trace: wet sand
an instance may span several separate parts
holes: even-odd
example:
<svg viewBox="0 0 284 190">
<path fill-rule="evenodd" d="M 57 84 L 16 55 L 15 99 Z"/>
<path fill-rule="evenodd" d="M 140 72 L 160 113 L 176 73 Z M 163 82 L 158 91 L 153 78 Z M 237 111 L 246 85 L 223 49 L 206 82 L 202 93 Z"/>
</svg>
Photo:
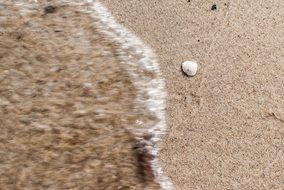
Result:
<svg viewBox="0 0 284 190">
<path fill-rule="evenodd" d="M 176 188 L 181 190 L 194 189 L 210 189 L 214 190 L 229 189 L 268 189 L 279 190 L 284 188 L 284 65 L 283 61 L 284 53 L 283 45 L 284 41 L 284 1 L 280 0 L 270 1 L 258 0 L 244 1 L 240 0 L 234 1 L 204 1 L 144 0 L 139 1 L 131 0 L 124 1 L 114 0 L 102 0 L 105 4 L 122 24 L 138 35 L 155 50 L 160 61 L 163 74 L 166 79 L 168 92 L 167 103 L 167 122 L 168 132 L 160 146 L 160 160 L 166 175 L 171 178 Z M 185 60 L 196 60 L 200 65 L 200 69 L 195 77 L 189 78 L 183 76 L 180 70 L 180 63 Z M 217 10 L 210 10 L 215 3 Z"/>
<path fill-rule="evenodd" d="M 81 11 L 79 7 L 49 1 L 36 4 L 20 4 L 16 6 L 12 1 L 0 4 L 1 11 L 0 16 L 1 33 L 0 38 L 0 155 L 0 189 L 90 189 L 94 190 L 133 189 L 158 189 L 159 185 L 154 179 L 150 164 L 152 158 L 142 141 L 132 131 L 142 126 L 137 121 L 143 123 L 156 122 L 157 118 L 145 110 L 139 110 L 136 106 L 137 90 L 134 86 L 126 66 L 118 59 L 117 52 L 118 45 L 101 34 L 94 25 L 95 19 L 89 15 Z M 45 7 L 50 4 L 54 7 Z"/>
</svg>

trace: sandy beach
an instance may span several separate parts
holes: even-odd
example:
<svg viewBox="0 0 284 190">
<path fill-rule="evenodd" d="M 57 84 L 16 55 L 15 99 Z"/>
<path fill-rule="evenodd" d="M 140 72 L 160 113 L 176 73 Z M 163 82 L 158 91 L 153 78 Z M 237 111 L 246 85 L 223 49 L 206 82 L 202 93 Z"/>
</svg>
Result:
<svg viewBox="0 0 284 190">
<path fill-rule="evenodd" d="M 234 0 L 218 0 L 214 1 L 198 0 L 104 0 L 100 1 L 66 0 L 30 0 L 16 1 L 2 0 L 0 7 L 0 189 L 84 189 L 101 190 L 125 189 L 170 190 L 172 181 L 175 190 L 284 190 L 284 1 L 280 0 Z M 195 77 L 187 77 L 181 71 L 181 63 L 187 60 L 195 61 L 200 65 Z M 103 5 L 107 7 L 118 22 L 115 21 Z M 158 63 L 152 51 L 157 55 Z M 165 89 L 167 93 L 165 106 Z"/>
<path fill-rule="evenodd" d="M 121 23 L 140 37 L 151 46 L 158 56 L 163 74 L 166 80 L 168 93 L 167 102 L 167 122 L 168 132 L 160 144 L 160 154 L 159 158 L 166 175 L 170 177 L 176 189 L 181 190 L 196 189 L 205 190 L 220 190 L 227 189 L 246 190 L 251 189 L 260 190 L 264 189 L 279 190 L 284 189 L 284 57 L 284 21 L 284 0 L 269 1 L 259 0 L 244 1 L 244 0 L 229 1 L 221 0 L 211 1 L 142 0 L 138 1 L 132 0 L 103 0 L 102 2 L 108 7 L 117 19 Z M 195 77 L 189 78 L 182 75 L 180 69 L 180 63 L 185 60 L 196 60 L 200 66 L 198 73 Z M 211 9 L 215 3 L 217 9 Z"/>
</svg>

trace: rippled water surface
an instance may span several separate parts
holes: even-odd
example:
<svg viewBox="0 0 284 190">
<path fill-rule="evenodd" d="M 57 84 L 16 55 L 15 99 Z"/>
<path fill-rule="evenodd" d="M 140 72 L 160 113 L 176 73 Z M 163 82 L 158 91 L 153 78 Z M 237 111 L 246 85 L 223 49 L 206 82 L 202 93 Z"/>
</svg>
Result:
<svg viewBox="0 0 284 190">
<path fill-rule="evenodd" d="M 146 186 L 157 188 L 157 183 L 154 179 L 154 175 L 160 180 L 167 181 L 162 176 L 155 157 L 157 153 L 155 146 L 163 132 L 164 122 L 163 104 L 164 94 L 163 89 L 164 85 L 154 57 L 148 48 L 130 34 L 123 32 L 123 28 L 117 28 L 100 4 L 80 3 L 68 3 L 52 1 L 17 1 L 13 2 L 5 1 L 0 4 L 0 20 L 1 29 L 0 42 L 0 127 L 2 132 L 0 136 L 0 172 L 6 171 L 0 175 L 0 187 L 15 188 L 72 188 L 121 189 L 142 188 Z"/>
</svg>

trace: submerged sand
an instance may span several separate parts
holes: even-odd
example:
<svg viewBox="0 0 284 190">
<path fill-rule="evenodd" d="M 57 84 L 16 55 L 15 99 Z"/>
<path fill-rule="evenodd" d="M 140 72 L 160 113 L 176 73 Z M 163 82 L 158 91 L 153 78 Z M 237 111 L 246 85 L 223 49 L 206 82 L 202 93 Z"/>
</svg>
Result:
<svg viewBox="0 0 284 190">
<path fill-rule="evenodd" d="M 284 0 L 265 1 L 259 0 L 241 1 L 243 0 L 229 1 L 223 0 L 209 1 L 139 0 L 102 0 L 118 20 L 148 43 L 155 50 L 159 57 L 162 70 L 167 82 L 168 95 L 167 102 L 167 120 L 168 132 L 160 146 L 160 158 L 164 171 L 172 180 L 176 188 L 183 190 L 194 189 L 211 190 L 232 189 L 268 189 L 279 190 L 284 188 L 284 61 L 284 32 L 283 28 L 284 8 Z M 180 70 L 181 62 L 188 59 L 197 61 L 200 65 L 200 69 L 196 77 L 190 78 L 183 76 Z M 210 10 L 215 3 L 217 10 Z"/>
<path fill-rule="evenodd" d="M 117 44 L 101 35 L 93 24 L 95 20 L 85 13 L 81 12 L 79 7 L 49 1 L 38 3 L 35 7 L 30 4 L 17 4 L 8 1 L 0 4 L 0 24 L 1 28 L 0 45 L 0 189 L 90 189 L 94 190 L 133 189 L 160 189 L 154 178 L 150 164 L 151 156 L 132 132 L 132 128 L 138 128 L 137 120 L 146 122 L 155 122 L 156 118 L 149 113 L 136 109 L 136 103 L 137 90 L 134 86 L 125 65 L 121 64 L 116 54 Z M 54 7 L 45 7 L 49 5 Z"/>
</svg>

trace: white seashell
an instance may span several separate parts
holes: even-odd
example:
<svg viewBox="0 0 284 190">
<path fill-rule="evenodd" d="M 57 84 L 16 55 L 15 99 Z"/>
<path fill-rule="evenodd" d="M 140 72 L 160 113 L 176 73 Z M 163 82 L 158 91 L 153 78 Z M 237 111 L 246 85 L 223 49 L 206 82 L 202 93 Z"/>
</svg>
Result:
<svg viewBox="0 0 284 190">
<path fill-rule="evenodd" d="M 196 75 L 198 67 L 198 64 L 192 61 L 186 61 L 182 63 L 182 70 L 185 74 L 189 76 L 193 76 Z"/>
</svg>

